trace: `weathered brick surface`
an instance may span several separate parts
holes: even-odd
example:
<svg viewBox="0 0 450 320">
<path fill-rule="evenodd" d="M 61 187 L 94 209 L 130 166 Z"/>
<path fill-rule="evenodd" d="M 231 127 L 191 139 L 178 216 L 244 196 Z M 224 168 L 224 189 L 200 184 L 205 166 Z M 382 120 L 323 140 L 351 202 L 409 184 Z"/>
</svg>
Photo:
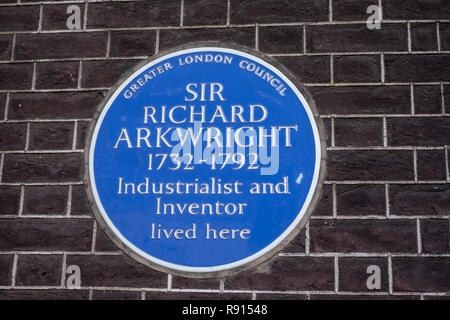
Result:
<svg viewBox="0 0 450 320">
<path fill-rule="evenodd" d="M 445 180 L 446 176 L 445 155 L 444 150 L 421 150 L 417 152 L 417 174 L 419 180 Z"/>
<path fill-rule="evenodd" d="M 175 25 L 179 22 L 180 4 L 179 0 L 157 0 L 149 2 L 135 1 L 126 2 L 104 3 L 94 3 L 89 5 L 87 26 L 94 29 L 107 27 L 111 28 L 130 27 L 149 27 Z"/>
<path fill-rule="evenodd" d="M 12 44 L 13 36 L 11 35 L 6 34 L 4 35 L 0 35 L 0 60 L 9 60 L 11 56 L 12 50 Z"/>
<path fill-rule="evenodd" d="M 25 89 L 31 89 L 32 76 L 33 72 L 33 65 L 30 63 L 19 63 L 15 64 L 0 64 L 0 90 L 4 90 Z"/>
<path fill-rule="evenodd" d="M 42 250 L 55 251 L 84 251 L 91 250 L 92 234 L 92 219 L 65 219 L 61 221 L 57 219 L 27 218 L 22 219 L 13 219 L 9 220 L 3 219 L 0 222 L 0 247 L 10 250 L 38 251 Z"/>
<path fill-rule="evenodd" d="M 422 248 L 423 252 L 428 253 L 450 253 L 450 222 L 446 219 L 422 219 L 421 222 L 421 230 Z"/>
<path fill-rule="evenodd" d="M 357 220 L 353 221 L 341 220 L 337 221 L 321 220 L 314 220 L 310 222 L 311 245 L 311 250 L 315 252 L 360 252 L 371 253 L 396 252 L 401 253 L 416 252 L 417 248 L 416 225 L 415 221 L 407 220 L 365 220 L 361 221 Z"/>
<path fill-rule="evenodd" d="M 305 83 L 312 83 L 329 82 L 331 75 L 329 57 L 325 56 L 286 56 L 284 57 L 279 57 L 278 60 L 285 66 L 301 81 Z"/>
<path fill-rule="evenodd" d="M 410 101 L 410 89 L 406 86 L 359 86 L 331 87 L 309 87 L 308 89 L 315 100 L 319 113 L 324 114 L 409 114 L 411 110 Z"/>
<path fill-rule="evenodd" d="M 222 25 L 226 24 L 227 20 L 227 2 L 222 0 L 185 0 L 184 3 L 184 9 L 183 24 L 187 26 L 194 25 Z"/>
<path fill-rule="evenodd" d="M 387 81 L 398 82 L 411 82 L 409 81 L 423 82 L 450 81 L 450 54 L 424 54 L 420 55 L 385 55 L 386 79 Z"/>
<path fill-rule="evenodd" d="M 186 43 L 196 41 L 220 41 L 227 43 L 237 44 L 247 46 L 251 48 L 255 47 L 255 27 L 234 27 L 232 28 L 219 28 L 197 29 L 167 30 L 165 29 L 160 31 L 160 49 L 167 49 L 173 46 L 177 46 Z"/>
<path fill-rule="evenodd" d="M 102 87 L 110 87 L 114 85 L 124 74 L 124 73 L 128 73 L 135 68 L 135 66 L 142 61 L 136 60 L 102 60 L 100 61 L 87 61 L 83 63 L 82 74 L 83 72 L 83 77 L 81 82 L 81 86 L 85 88 Z M 100 69 L 103 72 L 99 72 Z"/>
<path fill-rule="evenodd" d="M 381 77 L 380 58 L 379 56 L 365 55 L 359 56 L 336 56 L 334 59 L 334 63 L 335 81 L 338 82 L 379 82 Z"/>
<path fill-rule="evenodd" d="M 282 257 L 272 259 L 271 264 L 265 264 L 251 271 L 233 276 L 229 277 L 225 282 L 225 287 L 235 289 L 254 289 L 265 290 L 269 289 L 276 290 L 332 290 L 334 285 L 334 264 L 333 259 L 327 258 Z"/>
<path fill-rule="evenodd" d="M 83 281 L 84 285 L 89 286 L 118 287 L 150 287 L 161 288 L 167 286 L 167 276 L 163 273 L 153 270 L 135 261 L 128 257 L 121 256 L 77 255 L 67 256 L 67 265 L 78 265 L 83 272 Z"/>
<path fill-rule="evenodd" d="M 23 214 L 38 215 L 66 215 L 68 196 L 68 186 L 25 186 L 24 199 Z"/>
<path fill-rule="evenodd" d="M 25 146 L 27 126 L 26 123 L 0 123 L 0 150 L 23 150 Z"/>
<path fill-rule="evenodd" d="M 438 49 L 437 34 L 436 30 L 437 30 L 435 23 L 413 23 L 411 26 L 411 33 L 412 51 L 432 51 Z"/>
<path fill-rule="evenodd" d="M 307 52 L 317 53 L 320 52 L 339 52 L 382 51 L 403 51 L 407 49 L 407 29 L 405 24 L 393 24 L 385 25 L 375 33 L 368 29 L 365 23 L 363 24 L 335 25 L 318 25 L 308 26 L 306 30 Z"/>
<path fill-rule="evenodd" d="M 89 57 L 100 57 L 106 55 L 107 35 L 105 32 L 87 32 L 85 33 L 65 33 L 57 34 L 53 33 L 41 34 L 21 34 L 17 36 L 16 42 L 15 55 L 16 59 L 39 59 L 62 58 Z"/>
<path fill-rule="evenodd" d="M 442 104 L 441 89 L 439 85 L 426 85 L 424 86 L 415 86 L 413 90 L 414 90 L 414 109 L 416 114 L 442 114 Z"/>
<path fill-rule="evenodd" d="M 368 6 L 380 4 L 378 0 L 183 0 L 74 2 L 21 0 L 0 0 L 0 170 L 0 299 L 145 299 L 149 300 L 172 299 L 312 299 L 448 299 L 450 295 L 450 183 L 450 122 L 450 15 L 447 0 L 382 0 L 383 18 L 380 29 L 369 30 L 366 23 Z M 189 279 L 160 272 L 136 262 L 118 249 L 95 221 L 83 185 L 83 161 L 86 135 L 97 107 L 119 79 L 147 57 L 174 46 L 206 40 L 242 45 L 270 55 L 292 73 L 312 96 L 324 126 L 327 149 L 327 177 L 317 204 L 307 225 L 278 256 L 253 269 L 220 279 Z M 77 264 L 81 269 L 81 289 L 67 289 L 64 281 L 68 276 L 62 267 Z M 372 291 L 366 286 L 368 265 L 380 266 L 382 288 Z M 68 5 L 79 6 L 81 14 L 81 30 L 67 30 Z"/>
<path fill-rule="evenodd" d="M 413 153 L 410 151 L 398 150 L 394 151 L 374 150 L 339 151 L 328 152 L 328 178 L 331 180 L 412 180 L 414 175 L 413 164 Z"/>
<path fill-rule="evenodd" d="M 404 145 L 419 146 L 442 146 L 450 144 L 450 132 L 449 128 L 450 124 L 450 118 L 446 117 L 441 117 L 425 118 L 419 117 L 417 118 L 390 118 L 387 120 L 388 140 L 389 145 L 398 146 Z"/>
<path fill-rule="evenodd" d="M 447 257 L 418 257 L 416 258 L 400 257 L 392 259 L 393 273 L 393 282 L 394 290 L 402 291 L 431 292 L 448 292 L 450 288 L 450 283 L 448 280 L 450 276 L 450 259 Z"/>
<path fill-rule="evenodd" d="M 382 185 L 337 185 L 336 187 L 337 215 L 348 216 L 360 216 L 371 215 L 373 216 L 378 215 L 382 216 L 385 215 L 386 206 L 385 205 L 385 187 Z"/>
<path fill-rule="evenodd" d="M 0 215 L 14 215 L 18 213 L 20 204 L 20 196 L 21 192 L 20 187 L 14 186 L 0 186 L 0 203 L 2 204 L 0 207 Z"/>
<path fill-rule="evenodd" d="M 388 292 L 389 287 L 388 272 L 388 259 L 375 257 L 376 258 L 339 258 L 339 289 L 343 291 L 356 291 L 358 292 L 365 291 Z M 369 289 L 366 284 L 367 279 L 373 272 L 367 272 L 369 266 L 377 266 L 380 270 L 380 289 Z"/>
<path fill-rule="evenodd" d="M 391 214 L 400 215 L 429 215 L 450 216 L 450 208 L 448 205 L 448 200 L 450 196 L 450 187 L 448 184 L 444 185 L 436 185 L 428 184 L 424 185 L 417 184 L 419 185 L 391 185 L 389 190 L 391 210 Z"/>
<path fill-rule="evenodd" d="M 16 277 L 16 284 L 23 286 L 57 286 L 61 284 L 62 264 L 62 255 L 19 255 L 17 267 L 18 271 Z"/>
<path fill-rule="evenodd" d="M 51 154 L 7 154 L 5 157 L 3 169 L 3 182 L 52 182 L 73 181 L 77 181 L 81 180 L 82 170 L 82 159 L 80 153 L 65 154 L 67 153 L 57 154 L 53 153 Z"/>
<path fill-rule="evenodd" d="M 11 94 L 8 118 L 12 120 L 53 119 L 63 119 L 86 118 L 92 117 L 95 112 L 95 106 L 104 98 L 101 91 L 93 91 L 91 92 L 49 92 L 27 93 L 17 93 Z"/>
<path fill-rule="evenodd" d="M 448 12 L 445 10 L 442 10 L 448 6 L 447 0 L 428 1 L 424 0 L 405 0 L 400 3 L 395 0 L 384 0 L 383 3 L 384 18 L 389 19 L 448 19 Z"/>
<path fill-rule="evenodd" d="M 32 123 L 30 127 L 30 135 L 29 150 L 40 150 L 71 149 L 72 145 L 74 130 L 74 124 L 70 122 L 46 122 L 42 123 Z"/>
<path fill-rule="evenodd" d="M 12 280 L 12 273 L 14 257 L 13 255 L 0 255 L 0 285 L 5 286 L 7 286 L 11 284 Z"/>
<path fill-rule="evenodd" d="M 110 55 L 111 57 L 126 56 L 148 56 L 153 54 L 155 50 L 155 46 L 156 32 L 152 30 L 144 31 L 117 31 L 111 32 Z"/>
<path fill-rule="evenodd" d="M 328 21 L 328 0 L 305 0 L 307 1 L 297 0 L 292 1 L 286 0 L 266 0 L 258 1 L 236 0 L 231 2 L 231 23 L 281 23 L 292 22 L 315 21 Z"/>
<path fill-rule="evenodd" d="M 383 144 L 383 138 L 382 134 L 383 130 L 382 125 L 382 119 L 378 118 L 367 118 L 351 119 L 345 118 L 343 119 L 336 119 L 334 123 L 335 129 L 335 142 L 336 146 L 351 146 L 356 147 L 375 146 L 379 146 Z"/>
<path fill-rule="evenodd" d="M 79 72 L 79 62 L 71 62 L 65 61 L 63 62 L 46 62 L 38 63 L 36 67 L 36 82 L 35 87 L 38 89 L 63 89 L 76 88 L 78 84 Z"/>
</svg>

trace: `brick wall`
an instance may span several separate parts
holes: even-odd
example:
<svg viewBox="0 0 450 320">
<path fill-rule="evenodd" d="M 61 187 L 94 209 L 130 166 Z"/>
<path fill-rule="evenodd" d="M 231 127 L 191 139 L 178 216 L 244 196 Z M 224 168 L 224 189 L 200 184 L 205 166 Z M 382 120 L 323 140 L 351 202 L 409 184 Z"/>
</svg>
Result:
<svg viewBox="0 0 450 320">
<path fill-rule="evenodd" d="M 450 187 L 449 164 L 450 124 L 450 0 L 238 0 L 66 1 L 0 0 L 0 299 L 105 299 L 109 298 L 132 299 L 322 299 L 333 298 L 430 299 L 450 296 Z M 194 280 L 165 274 L 141 265 L 119 251 L 97 226 L 84 194 L 82 161 L 85 135 L 96 107 L 110 88 L 129 69 L 161 50 L 189 41 L 218 40 L 248 46 L 275 57 L 296 75 L 314 98 L 328 134 L 328 172 L 322 198 L 303 232 L 277 256 L 259 267 L 224 279 Z M 372 4 L 381 6 L 384 19 L 380 29 L 368 30 L 366 8 Z M 81 8 L 82 30 L 73 31 L 66 28 L 67 7 L 74 4 Z M 81 270 L 81 289 L 66 289 L 66 267 L 77 264 Z M 380 266 L 382 288 L 370 291 L 366 285 L 368 265 Z"/>
</svg>

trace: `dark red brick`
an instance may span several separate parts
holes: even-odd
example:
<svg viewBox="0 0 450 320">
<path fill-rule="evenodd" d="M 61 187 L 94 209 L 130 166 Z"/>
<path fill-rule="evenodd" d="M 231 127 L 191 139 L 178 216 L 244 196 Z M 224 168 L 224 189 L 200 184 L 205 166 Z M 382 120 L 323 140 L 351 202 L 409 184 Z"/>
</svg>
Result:
<svg viewBox="0 0 450 320">
<path fill-rule="evenodd" d="M 440 36 L 441 50 L 445 50 L 446 51 L 450 50 L 450 23 L 440 23 L 439 32 Z"/>
<path fill-rule="evenodd" d="M 417 150 L 417 162 L 418 180 L 446 180 L 445 150 Z"/>
<path fill-rule="evenodd" d="M 70 149 L 72 148 L 74 129 L 74 123 L 70 122 L 42 122 L 38 123 L 32 123 L 30 127 L 30 141 L 29 150 L 52 150 L 56 149 L 60 150 L 65 149 Z"/>
<path fill-rule="evenodd" d="M 78 83 L 79 71 L 79 62 L 70 62 L 67 61 L 63 62 L 44 62 L 36 64 L 36 89 L 55 89 L 76 88 Z"/>
<path fill-rule="evenodd" d="M 0 285 L 3 286 L 7 286 L 11 285 L 12 281 L 12 271 L 13 267 L 14 255 L 0 255 Z"/>
<path fill-rule="evenodd" d="M 422 185 L 418 185 L 392 185 L 389 187 L 389 191 L 391 211 L 391 215 L 405 215 L 409 216 L 414 215 L 440 215 L 445 216 L 450 215 L 450 208 L 448 204 L 448 199 L 450 199 L 450 185 L 432 185 L 428 184 Z"/>
<path fill-rule="evenodd" d="M 412 51 L 432 51 L 438 49 L 437 44 L 437 28 L 435 23 L 412 23 L 411 26 L 411 41 Z"/>
<path fill-rule="evenodd" d="M 86 194 L 85 189 L 83 185 L 77 185 L 72 187 L 72 198 L 71 215 L 89 215 L 91 214 L 91 210 Z"/>
<path fill-rule="evenodd" d="M 167 274 L 156 271 L 137 262 L 126 256 L 118 256 L 78 255 L 71 255 L 67 257 L 67 265 L 78 265 L 81 270 L 82 277 L 81 281 L 83 286 L 119 287 L 119 286 L 128 287 L 142 287 L 163 288 L 167 287 Z"/>
<path fill-rule="evenodd" d="M 16 59 L 37 59 L 60 58 L 91 57 L 98 57 L 105 56 L 106 50 L 107 34 L 104 32 L 79 32 L 75 33 L 63 33 L 33 34 L 17 34 L 15 56 Z"/>
<path fill-rule="evenodd" d="M 78 153 L 58 154 L 6 154 L 5 157 L 3 169 L 3 182 L 52 182 L 75 181 L 81 180 L 82 176 L 82 154 Z"/>
<path fill-rule="evenodd" d="M 219 28 L 197 29 L 185 29 L 175 30 L 165 29 L 160 31 L 160 50 L 194 41 L 219 41 L 227 43 L 233 43 L 250 47 L 255 47 L 255 27 L 234 27 L 232 28 Z"/>
<path fill-rule="evenodd" d="M 28 89 L 31 89 L 32 76 L 33 72 L 33 63 L 15 63 L 13 64 L 0 64 L 0 90 Z"/>
<path fill-rule="evenodd" d="M 357 151 L 328 151 L 328 167 L 327 169 L 328 179 L 333 180 L 412 180 L 414 172 L 413 169 L 413 155 L 412 151 L 402 150 L 394 150 L 390 151 L 382 150 L 359 150 Z"/>
<path fill-rule="evenodd" d="M 10 250 L 41 251 L 41 250 L 56 251 L 90 251 L 92 239 L 92 219 L 60 219 L 26 218 L 24 219 L 14 219 L 0 220 L 0 247 Z"/>
<path fill-rule="evenodd" d="M 155 50 L 156 32 L 153 30 L 146 30 L 144 31 L 115 31 L 111 32 L 110 56 L 114 57 L 123 56 L 149 56 L 153 54 Z"/>
<path fill-rule="evenodd" d="M 364 55 L 347 55 L 343 56 L 334 56 L 334 78 L 335 82 L 350 82 L 354 83 L 359 82 L 380 82 L 380 56 Z"/>
<path fill-rule="evenodd" d="M 421 232 L 422 250 L 424 253 L 439 254 L 444 254 L 450 252 L 450 221 L 447 219 L 420 219 L 421 228 Z"/>
<path fill-rule="evenodd" d="M 21 188 L 16 186 L 0 186 L 0 203 L 2 204 L 0 207 L 0 215 L 14 215 L 18 214 L 19 209 L 20 201 Z"/>
<path fill-rule="evenodd" d="M 385 24 L 381 29 L 369 30 L 365 22 L 364 24 L 332 25 L 315 25 L 306 27 L 306 42 L 307 52 L 317 53 L 324 52 L 349 52 L 356 51 L 360 52 L 373 51 L 407 51 L 407 29 L 406 24 Z"/>
<path fill-rule="evenodd" d="M 23 214 L 40 215 L 65 215 L 66 211 L 68 195 L 68 186 L 25 186 Z"/>
<path fill-rule="evenodd" d="M 388 144 L 392 146 L 442 146 L 450 144 L 450 118 L 444 117 L 435 117 L 431 118 L 419 117 L 409 118 L 388 118 L 387 122 Z"/>
<path fill-rule="evenodd" d="M 328 184 L 324 184 L 322 187 L 321 194 L 320 198 L 319 198 L 316 206 L 313 211 L 312 216 L 332 216 L 333 214 L 333 204 L 332 185 Z"/>
<path fill-rule="evenodd" d="M 251 293 L 213 293 L 191 292 L 146 292 L 146 300 L 184 300 L 188 301 L 195 300 L 251 300 Z"/>
<path fill-rule="evenodd" d="M 80 27 L 82 28 L 84 24 L 84 3 L 75 3 L 73 4 L 65 4 L 57 5 L 59 4 L 45 5 L 43 6 L 42 25 L 42 30 L 69 30 L 67 26 L 67 22 L 68 18 L 72 16 L 74 12 L 67 13 L 68 7 L 73 5 L 77 6 L 80 10 Z"/>
<path fill-rule="evenodd" d="M 423 296 L 423 300 L 450 300 L 450 295 L 442 294 L 444 295 L 428 295 L 430 296 L 425 295 Z"/>
<path fill-rule="evenodd" d="M 339 259 L 339 291 L 356 291 L 387 292 L 389 287 L 388 272 L 388 263 L 387 258 L 369 257 L 361 257 L 356 258 L 350 257 L 348 258 L 344 257 Z M 367 280 L 373 273 L 371 272 L 367 273 L 367 268 L 372 265 L 380 267 L 380 289 L 369 289 L 367 286 Z"/>
<path fill-rule="evenodd" d="M 54 289 L 50 290 L 46 289 L 34 290 L 17 289 L 15 290 L 0 290 L 0 300 L 89 300 L 89 290 L 59 289 Z"/>
<path fill-rule="evenodd" d="M 82 65 L 83 66 L 81 86 L 85 88 L 106 87 L 110 87 L 114 85 L 120 78 L 127 74 L 131 72 L 135 66 L 141 62 L 140 60 L 95 60 L 93 61 L 84 61 Z"/>
<path fill-rule="evenodd" d="M 448 292 L 450 289 L 450 283 L 448 280 L 450 277 L 450 258 L 446 257 L 402 257 L 392 259 L 393 273 L 393 287 L 394 291 L 425 292 Z"/>
<path fill-rule="evenodd" d="M 218 290 L 220 286 L 219 280 L 215 279 L 195 279 L 177 276 L 173 276 L 172 279 L 172 288 L 180 288 L 184 289 L 188 288 L 195 289 L 213 289 Z"/>
<path fill-rule="evenodd" d="M 334 265 L 333 258 L 311 257 L 277 257 L 271 261 L 255 269 L 229 277 L 225 282 L 225 289 L 280 290 L 330 290 L 334 289 Z"/>
<path fill-rule="evenodd" d="M 102 290 L 94 290 L 93 293 L 92 299 L 95 300 L 141 300 L 141 292 L 135 291 L 122 291 Z"/>
<path fill-rule="evenodd" d="M 328 56 L 288 56 L 284 57 L 277 57 L 277 60 L 287 67 L 298 79 L 300 81 L 304 83 L 307 82 L 311 83 L 330 82 L 330 61 Z"/>
<path fill-rule="evenodd" d="M 367 8 L 372 5 L 379 5 L 378 0 L 335 0 L 332 2 L 333 6 L 333 20 L 338 21 L 354 21 L 358 20 L 362 21 L 367 20 L 370 14 L 367 13 Z"/>
<path fill-rule="evenodd" d="M 418 55 L 385 55 L 385 63 L 386 81 L 393 82 L 422 82 L 445 81 L 450 81 L 450 54 L 422 54 Z"/>
<path fill-rule="evenodd" d="M 62 268 L 62 255 L 19 255 L 17 268 L 16 285 L 23 286 L 58 286 L 61 284 Z"/>
<path fill-rule="evenodd" d="M 442 105 L 441 90 L 440 86 L 436 85 L 423 85 L 417 86 L 417 84 L 414 88 L 414 108 L 416 114 L 430 114 L 434 113 L 438 114 L 442 113 Z"/>
<path fill-rule="evenodd" d="M 227 20 L 227 1 L 221 0 L 184 0 L 184 9 L 183 25 L 189 26 L 190 25 L 217 25 L 226 24 Z"/>
<path fill-rule="evenodd" d="M 112 251 L 116 252 L 120 250 L 97 224 L 97 228 L 96 241 L 95 248 L 97 252 L 101 252 Z"/>
<path fill-rule="evenodd" d="M 328 10 L 329 6 L 328 0 L 264 0 L 260 1 L 250 0 L 233 0 L 231 3 L 231 23 L 234 24 L 257 23 L 295 22 L 312 21 L 328 21 L 329 14 Z"/>
<path fill-rule="evenodd" d="M 383 18 L 386 19 L 448 19 L 450 16 L 448 10 L 443 9 L 448 7 L 448 3 L 447 0 L 436 0 L 432 1 L 426 0 L 405 0 L 400 2 L 396 0 L 383 0 Z"/>
<path fill-rule="evenodd" d="M 405 114 L 410 113 L 411 109 L 410 104 L 410 89 L 406 86 L 353 86 L 349 87 L 309 87 L 308 89 L 315 101 L 320 114 L 381 114 L 385 113 L 398 114 Z"/>
<path fill-rule="evenodd" d="M 396 253 L 406 253 L 417 252 L 416 222 L 412 220 L 312 220 L 310 223 L 311 252 L 352 252 L 375 253 L 383 253 L 387 252 Z"/>
<path fill-rule="evenodd" d="M 282 250 L 283 252 L 292 253 L 303 253 L 305 252 L 306 244 L 306 231 L 304 227 L 295 237 L 295 238 L 288 243 Z"/>
<path fill-rule="evenodd" d="M 179 25 L 180 17 L 180 0 L 155 0 L 146 2 L 138 1 L 123 2 L 103 3 L 91 3 L 88 10 L 87 25 L 88 29 L 107 28 L 145 27 L 172 26 Z"/>
<path fill-rule="evenodd" d="M 16 6 L 12 7 L 4 6 L 0 8 L 0 31 L 20 31 L 37 30 L 38 26 L 39 18 L 39 6 Z"/>
<path fill-rule="evenodd" d="M 4 93 L 0 93 L 0 119 L 4 119 L 6 103 L 6 94 Z"/>
<path fill-rule="evenodd" d="M 26 138 L 27 127 L 27 123 L 0 123 L 0 151 L 9 150 L 7 151 L 20 150 L 24 150 Z"/>
<path fill-rule="evenodd" d="M 336 146 L 351 146 L 355 147 L 378 146 L 383 145 L 382 128 L 382 118 L 346 118 L 338 119 L 340 118 L 334 120 L 335 130 L 335 140 Z"/>
<path fill-rule="evenodd" d="M 302 294 L 289 294 L 269 293 L 257 293 L 256 296 L 256 300 L 307 300 L 306 295 Z"/>
<path fill-rule="evenodd" d="M 386 208 L 385 203 L 385 189 L 384 185 L 336 185 L 337 203 L 337 214 L 340 216 L 356 216 L 377 215 L 384 216 Z"/>
<path fill-rule="evenodd" d="M 420 300 L 420 295 L 385 295 L 355 294 L 350 295 L 348 294 L 340 294 L 332 295 L 317 294 L 310 295 L 310 300 L 365 300 Z"/>
<path fill-rule="evenodd" d="M 259 49 L 264 52 L 269 53 L 303 53 L 303 26 L 278 26 L 276 27 L 259 27 Z"/>
<path fill-rule="evenodd" d="M 445 111 L 446 113 L 450 113 L 450 85 L 444 85 L 444 97 Z"/>
<path fill-rule="evenodd" d="M 77 133 L 77 137 L 76 148 L 79 149 L 84 149 L 85 145 L 87 131 L 88 131 L 91 124 L 90 122 L 86 121 L 80 121 L 78 122 Z"/>
<path fill-rule="evenodd" d="M 0 60 L 8 60 L 11 58 L 12 48 L 12 43 L 13 35 L 3 34 L 1 35 L 0 36 Z"/>
<path fill-rule="evenodd" d="M 103 92 L 99 91 L 93 91 L 89 92 L 53 92 L 31 93 L 17 93 L 11 94 L 10 105 L 8 112 L 9 119 L 21 120 L 30 119 L 62 119 L 85 118 L 90 118 L 94 114 L 98 104 L 104 99 Z"/>
</svg>

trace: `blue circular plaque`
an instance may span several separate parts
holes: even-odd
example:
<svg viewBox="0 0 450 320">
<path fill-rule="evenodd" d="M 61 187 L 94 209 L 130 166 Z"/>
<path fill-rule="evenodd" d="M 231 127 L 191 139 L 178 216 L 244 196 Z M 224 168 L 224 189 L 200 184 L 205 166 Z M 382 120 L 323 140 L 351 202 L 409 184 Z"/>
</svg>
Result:
<svg viewBox="0 0 450 320">
<path fill-rule="evenodd" d="M 86 150 L 86 177 L 89 197 L 100 225 L 119 247 L 138 260 L 160 270 L 193 277 L 203 277 L 223 275 L 253 266 L 267 258 L 292 239 L 305 223 L 317 199 L 324 171 L 324 145 L 319 129 L 317 113 L 301 87 L 294 84 L 295 80 L 276 62 L 243 48 L 205 45 L 174 50 L 159 55 L 121 82 L 102 105 L 92 126 Z"/>
</svg>

